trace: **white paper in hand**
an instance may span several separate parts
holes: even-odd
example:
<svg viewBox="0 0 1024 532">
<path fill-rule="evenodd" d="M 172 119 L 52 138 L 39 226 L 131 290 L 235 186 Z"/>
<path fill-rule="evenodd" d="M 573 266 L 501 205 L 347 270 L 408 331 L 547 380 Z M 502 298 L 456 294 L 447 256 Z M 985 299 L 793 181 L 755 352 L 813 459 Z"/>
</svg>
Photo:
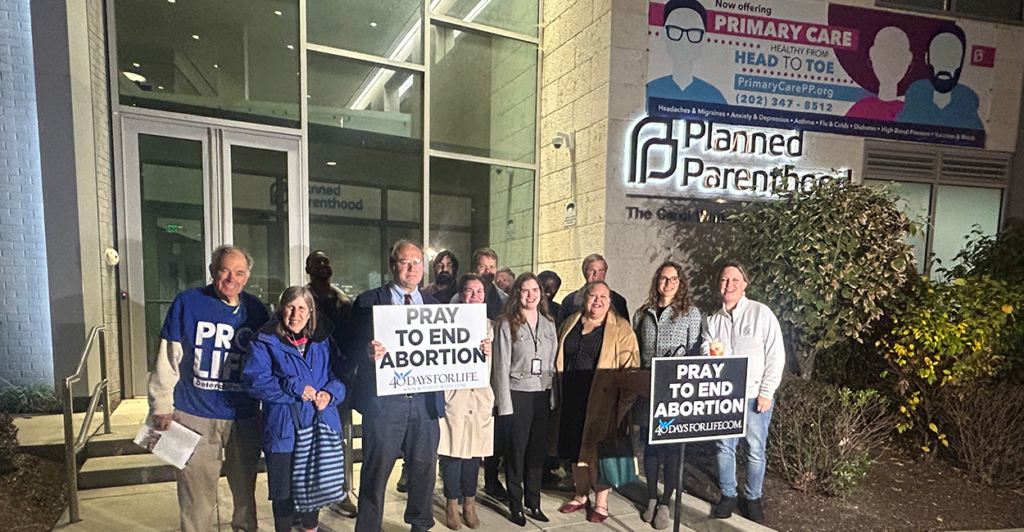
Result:
<svg viewBox="0 0 1024 532">
<path fill-rule="evenodd" d="M 179 469 L 183 469 L 195 450 L 201 438 L 201 435 L 176 422 L 172 422 L 171 427 L 166 431 L 157 431 L 147 424 L 143 423 L 139 430 L 134 442 Z"/>
</svg>

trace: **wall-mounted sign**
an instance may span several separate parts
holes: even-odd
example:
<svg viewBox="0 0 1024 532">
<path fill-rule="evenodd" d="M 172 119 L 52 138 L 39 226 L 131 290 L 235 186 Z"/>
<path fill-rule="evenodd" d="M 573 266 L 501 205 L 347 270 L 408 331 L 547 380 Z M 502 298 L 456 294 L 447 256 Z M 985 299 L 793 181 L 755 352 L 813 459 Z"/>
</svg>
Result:
<svg viewBox="0 0 1024 532">
<path fill-rule="evenodd" d="M 716 0 L 674 0 L 649 3 L 649 59 L 646 91 L 649 116 L 706 120 L 714 123 L 766 127 L 978 147 L 986 144 L 985 120 L 989 117 L 997 54 L 995 30 L 981 22 L 948 20 L 838 4 L 784 0 L 767 0 L 757 3 Z"/>
<path fill-rule="evenodd" d="M 571 201 L 565 204 L 565 208 L 563 226 L 568 227 L 576 225 L 577 221 L 577 206 L 575 201 Z"/>
<path fill-rule="evenodd" d="M 804 144 L 804 131 L 730 126 L 702 120 L 644 117 L 634 125 L 629 140 L 630 164 L 626 180 L 628 186 L 650 188 L 669 193 L 674 196 L 701 197 L 770 197 L 786 191 L 807 190 L 827 180 L 838 179 L 852 180 L 852 171 L 848 169 L 815 168 L 803 166 Z"/>
</svg>

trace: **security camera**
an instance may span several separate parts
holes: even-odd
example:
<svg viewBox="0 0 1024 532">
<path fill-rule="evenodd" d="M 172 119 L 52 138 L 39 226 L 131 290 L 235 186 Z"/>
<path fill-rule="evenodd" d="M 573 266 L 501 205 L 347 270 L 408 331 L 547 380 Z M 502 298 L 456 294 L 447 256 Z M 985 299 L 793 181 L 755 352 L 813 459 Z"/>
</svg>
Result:
<svg viewBox="0 0 1024 532">
<path fill-rule="evenodd" d="M 560 149 L 563 145 L 568 146 L 569 150 L 573 150 L 575 146 L 575 132 L 567 133 L 559 131 L 556 135 L 552 140 L 552 144 L 556 149 Z"/>
</svg>

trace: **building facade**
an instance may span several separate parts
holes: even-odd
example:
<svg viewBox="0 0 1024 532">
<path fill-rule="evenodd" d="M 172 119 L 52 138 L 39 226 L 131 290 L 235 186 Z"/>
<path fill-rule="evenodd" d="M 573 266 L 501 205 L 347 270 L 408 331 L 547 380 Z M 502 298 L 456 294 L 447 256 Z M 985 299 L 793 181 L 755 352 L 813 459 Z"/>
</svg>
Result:
<svg viewBox="0 0 1024 532">
<path fill-rule="evenodd" d="M 0 0 L 0 96 L 4 153 L 0 163 L 0 264 L 5 308 L 0 315 L 0 386 L 52 382 L 72 372 L 91 327 L 107 326 L 107 373 L 114 397 L 142 396 L 164 314 L 176 293 L 208 282 L 207 265 L 213 248 L 230 242 L 251 252 L 256 262 L 247 289 L 272 307 L 285 287 L 306 282 L 303 260 L 311 250 L 324 250 L 334 259 L 334 282 L 351 296 L 387 281 L 387 247 L 401 237 L 424 242 L 429 256 L 452 249 L 466 272 L 473 249 L 491 246 L 515 273 L 552 269 L 563 277 L 563 294 L 582 285 L 581 259 L 596 251 L 608 257 L 610 284 L 637 306 L 656 263 L 670 257 L 696 262 L 689 250 L 724 209 L 773 197 L 766 184 L 773 179 L 796 186 L 838 173 L 869 184 L 895 182 L 908 212 L 932 223 L 915 246 L 924 272 L 930 254 L 951 259 L 974 223 L 990 234 L 1024 211 L 1020 126 L 1024 41 L 1019 8 L 971 13 L 946 4 L 908 11 L 899 6 L 774 0 L 757 4 L 702 0 L 667 17 L 661 0 L 256 0 L 249 2 L 178 0 L 70 0 L 57 9 L 42 1 Z M 908 100 L 911 82 L 932 79 L 942 48 L 910 28 L 938 26 L 952 20 L 964 36 L 954 85 L 971 89 L 978 122 L 932 125 L 858 116 L 856 109 L 883 110 Z M 814 27 L 813 37 L 779 36 L 782 25 Z M 880 79 L 903 67 L 891 98 Z M 855 40 L 884 44 L 891 53 L 875 55 Z M 903 49 L 908 65 L 884 67 L 881 57 L 898 57 Z M 690 79 L 701 81 L 702 94 L 684 90 Z M 830 130 L 809 120 L 832 121 Z"/>
</svg>

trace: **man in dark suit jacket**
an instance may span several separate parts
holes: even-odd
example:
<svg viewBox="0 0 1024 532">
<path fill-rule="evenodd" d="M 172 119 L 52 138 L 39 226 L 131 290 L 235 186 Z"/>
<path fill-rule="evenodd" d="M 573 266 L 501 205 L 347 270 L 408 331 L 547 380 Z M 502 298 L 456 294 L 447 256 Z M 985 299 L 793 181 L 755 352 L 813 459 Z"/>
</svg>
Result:
<svg viewBox="0 0 1024 532">
<path fill-rule="evenodd" d="M 434 525 L 432 502 L 435 484 L 439 429 L 438 418 L 444 416 L 444 395 L 440 392 L 385 396 L 377 396 L 374 361 L 386 354 L 386 349 L 373 338 L 372 307 L 377 305 L 416 304 L 438 304 L 434 298 L 418 289 L 424 270 L 422 249 L 410 240 L 399 240 L 392 248 L 389 259 L 392 281 L 384 286 L 361 293 L 354 302 L 353 333 L 356 337 L 350 355 L 358 365 L 354 383 L 356 408 L 363 416 L 363 455 L 356 532 L 380 532 L 383 519 L 385 489 L 396 460 L 403 455 L 408 472 L 408 500 L 404 518 L 414 532 L 425 532 Z"/>
<path fill-rule="evenodd" d="M 587 283 L 595 281 L 604 281 L 608 270 L 607 263 L 602 255 L 595 253 L 587 256 L 583 261 L 582 268 L 584 277 Z M 563 300 L 556 321 L 559 324 L 583 307 L 582 288 L 569 294 Z M 627 320 L 631 320 L 625 298 L 611 290 L 611 299 L 612 307 L 619 316 Z"/>
</svg>

